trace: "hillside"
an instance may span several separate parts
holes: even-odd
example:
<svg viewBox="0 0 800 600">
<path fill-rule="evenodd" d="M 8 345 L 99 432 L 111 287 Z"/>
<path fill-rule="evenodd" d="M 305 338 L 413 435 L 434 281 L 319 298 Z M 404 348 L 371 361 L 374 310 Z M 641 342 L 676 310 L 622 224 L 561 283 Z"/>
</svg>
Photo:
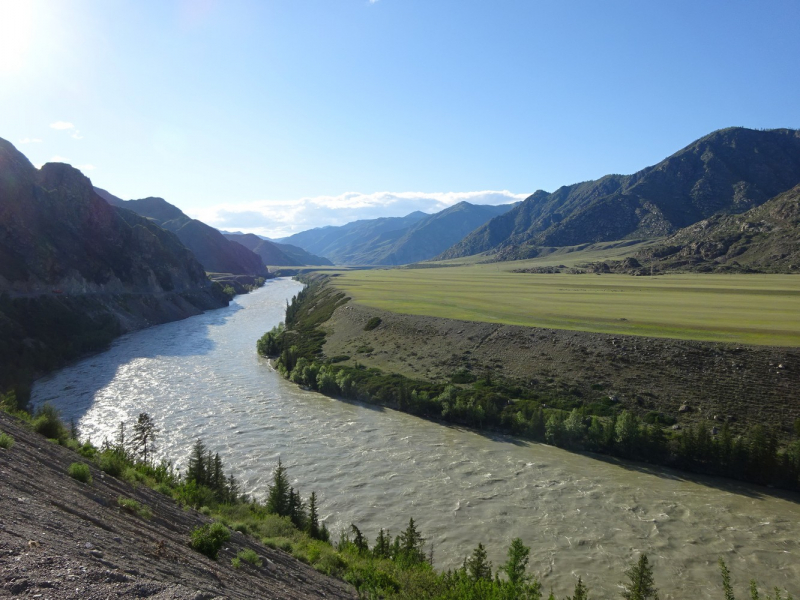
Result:
<svg viewBox="0 0 800 600">
<path fill-rule="evenodd" d="M 11 143 L 0 139 L 0 390 L 11 385 L 25 385 L 33 375 L 55 367 L 86 352 L 98 350 L 122 332 L 185 317 L 228 304 L 225 295 L 208 280 L 201 265 L 174 235 L 130 211 L 112 207 L 95 193 L 90 180 L 69 165 L 50 162 L 38 170 Z"/>
<path fill-rule="evenodd" d="M 628 238 L 653 238 L 667 235 L 718 213 L 742 213 L 791 188 L 800 183 L 800 131 L 787 129 L 758 131 L 741 128 L 729 128 L 707 135 L 657 164 L 630 175 L 608 175 L 600 179 L 563 187 L 550 194 L 539 190 L 509 212 L 492 220 L 440 255 L 444 259 L 504 250 L 503 259 L 525 258 L 536 254 L 536 246 L 564 246 Z"/>
<path fill-rule="evenodd" d="M 182 243 L 191 250 L 207 272 L 238 274 L 257 276 L 266 276 L 268 272 L 260 258 L 256 254 L 237 243 L 227 239 L 216 229 L 189 217 L 176 207 L 161 198 L 149 197 L 144 199 L 124 201 L 102 189 L 96 188 L 97 193 L 103 197 L 108 203 L 134 212 L 153 221 L 161 227 L 176 234 Z"/>
<path fill-rule="evenodd" d="M 299 247 L 288 244 L 281 244 L 267 240 L 253 234 L 225 233 L 225 237 L 229 240 L 240 244 L 260 256 L 265 265 L 283 266 L 332 265 L 333 263 L 325 258 L 313 255 Z"/>
<path fill-rule="evenodd" d="M 302 600 L 313 598 L 356 598 L 355 593 L 346 584 L 324 576 L 280 550 L 269 548 L 235 531 L 215 562 L 188 547 L 191 531 L 211 520 L 196 511 L 182 509 L 170 498 L 142 485 L 134 487 L 91 466 L 92 483 L 81 483 L 66 475 L 71 463 L 88 460 L 29 431 L 0 410 L 0 429 L 16 439 L 11 449 L 0 449 L 0 512 L 3 516 L 0 538 L 4 559 L 0 561 L 0 595 L 43 597 L 54 599 L 116 598 L 241 599 L 280 598 Z M 230 561 L 242 549 L 253 550 L 262 561 L 262 566 L 249 565 L 236 569 Z M 119 507 L 119 498 L 134 499 L 153 513 L 151 519 L 144 519 Z"/>
<path fill-rule="evenodd" d="M 325 227 L 302 232 L 281 240 L 301 247 L 308 251 L 328 257 L 336 264 L 371 265 L 396 265 L 413 263 L 429 259 L 440 253 L 489 220 L 508 211 L 513 205 L 489 206 L 462 202 L 432 215 L 416 212 L 401 218 L 383 218 L 358 221 L 339 227 Z"/>
<path fill-rule="evenodd" d="M 640 252 L 637 257 L 644 265 L 645 272 L 651 268 L 659 272 L 679 270 L 684 271 L 743 271 L 777 273 L 800 273 L 800 184 L 790 190 L 740 215 L 715 215 L 677 232 L 662 243 Z"/>
</svg>

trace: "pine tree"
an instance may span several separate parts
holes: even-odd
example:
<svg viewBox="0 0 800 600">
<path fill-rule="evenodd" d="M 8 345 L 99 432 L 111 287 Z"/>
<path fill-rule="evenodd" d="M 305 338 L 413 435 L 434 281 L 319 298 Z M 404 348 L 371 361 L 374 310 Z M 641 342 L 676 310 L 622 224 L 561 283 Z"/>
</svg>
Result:
<svg viewBox="0 0 800 600">
<path fill-rule="evenodd" d="M 306 529 L 307 533 L 314 539 L 320 539 L 320 534 L 318 516 L 316 493 L 312 491 L 308 504 L 309 511 Z"/>
<path fill-rule="evenodd" d="M 730 578 L 730 573 L 725 563 L 721 557 L 720 557 L 718 561 L 720 568 L 723 585 L 723 588 L 725 596 L 725 600 L 735 600 Z"/>
<path fill-rule="evenodd" d="M 386 532 L 381 528 L 375 542 L 373 549 L 373 556 L 376 558 L 381 558 L 388 559 L 391 555 L 391 537 L 388 531 Z"/>
<path fill-rule="evenodd" d="M 508 560 L 500 568 L 506 575 L 511 585 L 516 587 L 521 586 L 527 582 L 530 577 L 526 575 L 526 571 L 529 558 L 530 549 L 523 544 L 520 538 L 515 538 L 512 542 L 508 550 Z"/>
<path fill-rule="evenodd" d="M 290 503 L 290 487 L 286 470 L 279 457 L 277 466 L 273 474 L 273 482 L 269 489 L 267 501 L 267 510 L 269 513 L 276 514 L 280 516 L 289 516 L 291 508 Z"/>
<path fill-rule="evenodd" d="M 418 531 L 414 522 L 413 518 L 410 518 L 408 528 L 399 536 L 400 554 L 401 558 L 409 563 L 414 564 L 423 562 L 425 558 L 422 548 L 424 544 L 425 540 Z"/>
<path fill-rule="evenodd" d="M 224 495 L 225 479 L 223 468 L 222 461 L 218 453 L 215 453 L 213 461 L 210 461 L 209 480 L 209 487 L 210 487 L 221 496 Z"/>
<path fill-rule="evenodd" d="M 588 600 L 588 588 L 583 584 L 580 575 L 574 590 L 574 593 L 572 597 L 566 600 Z"/>
<path fill-rule="evenodd" d="M 492 576 L 492 565 L 487 559 L 487 553 L 481 542 L 473 552 L 472 556 L 466 560 L 466 568 L 470 578 L 476 582 L 482 579 L 487 580 L 491 580 Z"/>
<path fill-rule="evenodd" d="M 143 463 L 149 463 L 148 458 L 155 448 L 155 440 L 159 431 L 149 414 L 143 412 L 139 414 L 138 418 L 133 427 L 133 431 L 132 442 L 134 454 L 141 456 Z"/>
<path fill-rule="evenodd" d="M 232 474 L 227 478 L 226 491 L 227 498 L 230 503 L 235 504 L 239 500 L 240 488 L 238 482 Z"/>
<path fill-rule="evenodd" d="M 360 554 L 365 554 L 369 552 L 368 544 L 366 539 L 363 535 L 359 528 L 355 525 L 351 523 L 351 530 L 353 534 L 353 538 L 352 543 Z"/>
<path fill-rule="evenodd" d="M 186 476 L 188 481 L 194 481 L 198 486 L 203 485 L 207 485 L 208 481 L 207 468 L 207 452 L 206 447 L 201 439 L 197 439 L 193 447 L 189 460 Z"/>
<path fill-rule="evenodd" d="M 630 581 L 629 583 L 624 585 L 623 598 L 626 600 L 658 600 L 658 593 L 655 587 L 652 569 L 648 562 L 647 555 L 643 553 L 636 564 L 625 572 Z"/>
</svg>

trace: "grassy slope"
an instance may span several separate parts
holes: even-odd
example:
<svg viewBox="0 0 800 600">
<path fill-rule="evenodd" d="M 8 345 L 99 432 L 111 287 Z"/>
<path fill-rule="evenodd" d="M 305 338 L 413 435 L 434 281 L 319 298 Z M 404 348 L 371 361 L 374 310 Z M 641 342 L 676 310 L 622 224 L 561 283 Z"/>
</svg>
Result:
<svg viewBox="0 0 800 600">
<path fill-rule="evenodd" d="M 713 275 L 697 274 L 671 275 L 652 278 L 621 275 L 586 275 L 509 273 L 530 260 L 515 263 L 477 265 L 439 269 L 356 271 L 344 273 L 333 282 L 359 303 L 401 313 L 530 326 L 619 334 L 782 346 L 800 346 L 800 278 L 784 275 Z"/>
</svg>

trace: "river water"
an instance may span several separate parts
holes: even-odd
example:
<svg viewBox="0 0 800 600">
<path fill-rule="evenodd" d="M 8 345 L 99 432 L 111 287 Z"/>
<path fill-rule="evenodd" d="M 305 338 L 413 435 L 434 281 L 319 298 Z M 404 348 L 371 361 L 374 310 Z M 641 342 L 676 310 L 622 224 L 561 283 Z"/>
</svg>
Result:
<svg viewBox="0 0 800 600">
<path fill-rule="evenodd" d="M 148 412 L 161 427 L 158 455 L 175 457 L 182 468 L 197 437 L 222 456 L 226 467 L 243 483 L 243 491 L 265 498 L 273 467 L 280 455 L 294 484 L 305 496 L 316 490 L 325 520 L 334 535 L 353 521 L 372 541 L 381 526 L 398 534 L 412 515 L 433 547 L 435 564 L 440 568 L 456 567 L 482 541 L 496 567 L 503 561 L 510 539 L 518 536 L 532 549 L 530 567 L 560 597 L 570 593 L 579 574 L 595 598 L 618 597 L 624 570 L 643 551 L 649 554 L 662 598 L 723 598 L 716 561 L 723 556 L 743 598 L 749 577 L 800 594 L 800 496 L 766 494 L 766 489 L 709 478 L 688 479 L 679 473 L 631 463 L 605 461 L 507 437 L 444 426 L 390 410 L 330 399 L 286 382 L 255 351 L 255 340 L 283 318 L 286 301 L 302 287 L 292 280 L 279 279 L 248 295 L 237 297 L 230 307 L 123 336 L 108 350 L 37 381 L 32 394 L 35 406 L 48 400 L 79 425 L 81 435 L 97 443 L 113 438 L 119 422 L 132 423 L 140 412 Z"/>
</svg>

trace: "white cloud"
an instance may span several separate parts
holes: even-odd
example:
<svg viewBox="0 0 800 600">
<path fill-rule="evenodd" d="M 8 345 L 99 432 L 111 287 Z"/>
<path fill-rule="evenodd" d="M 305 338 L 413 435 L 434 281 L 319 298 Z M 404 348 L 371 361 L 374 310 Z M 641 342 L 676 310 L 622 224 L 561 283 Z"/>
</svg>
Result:
<svg viewBox="0 0 800 600">
<path fill-rule="evenodd" d="M 246 203 L 227 203 L 187 212 L 193 217 L 220 229 L 250 232 L 274 238 L 284 237 L 312 228 L 332 225 L 336 226 L 362 219 L 403 216 L 415 211 L 432 214 L 462 201 L 478 204 L 498 205 L 521 201 L 530 194 L 516 194 L 505 190 L 500 191 L 448 192 L 380 192 L 369 194 L 350 192 L 335 196 L 308 197 L 297 200 L 265 200 Z"/>
<path fill-rule="evenodd" d="M 51 128 L 59 130 L 68 130 L 76 128 L 72 123 L 63 121 L 58 121 L 50 124 Z"/>
<path fill-rule="evenodd" d="M 22 144 L 41 143 L 42 141 L 41 139 L 37 138 L 27 138 L 27 137 L 22 139 L 17 143 Z"/>
<path fill-rule="evenodd" d="M 52 157 L 46 162 L 55 163 L 65 163 L 70 164 L 70 163 L 69 159 L 63 157 L 58 155 Z"/>
<path fill-rule="evenodd" d="M 81 136 L 79 130 L 75 129 L 71 135 L 72 138 L 78 140 L 83 139 L 83 138 L 82 134 Z"/>
</svg>

